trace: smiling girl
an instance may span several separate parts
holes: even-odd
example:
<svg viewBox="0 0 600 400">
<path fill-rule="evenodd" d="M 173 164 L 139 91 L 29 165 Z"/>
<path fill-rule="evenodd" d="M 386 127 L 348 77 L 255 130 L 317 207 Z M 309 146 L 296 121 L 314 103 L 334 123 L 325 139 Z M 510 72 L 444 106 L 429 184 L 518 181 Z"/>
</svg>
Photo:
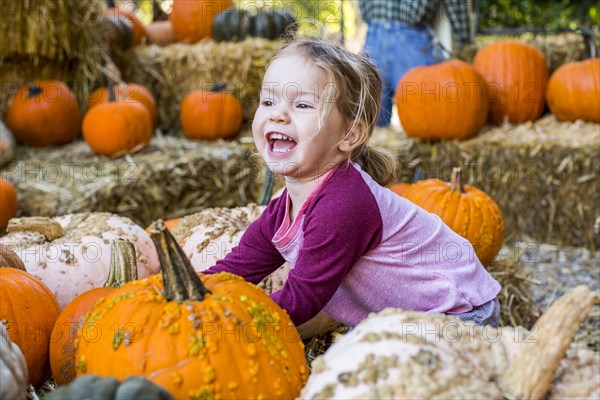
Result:
<svg viewBox="0 0 600 400">
<path fill-rule="evenodd" d="M 338 46 L 312 40 L 300 39 L 285 46 L 271 59 L 264 76 L 259 105 L 252 124 L 253 137 L 258 151 L 272 172 L 284 176 L 286 188 L 281 196 L 271 201 L 260 218 L 250 226 L 232 252 L 204 273 L 232 272 L 256 284 L 287 261 L 292 268 L 282 289 L 272 294 L 272 299 L 285 309 L 305 337 L 315 333 L 314 320 L 338 321 L 354 327 L 370 313 L 391 307 L 420 311 L 454 314 L 466 321 L 497 326 L 499 319 L 499 304 L 496 297 L 501 287 L 486 271 L 477 258 L 470 243 L 455 233 L 435 215 L 427 212 L 384 187 L 393 180 L 394 162 L 390 154 L 367 146 L 379 113 L 382 84 L 376 68 L 367 58 L 353 54 Z"/>
</svg>

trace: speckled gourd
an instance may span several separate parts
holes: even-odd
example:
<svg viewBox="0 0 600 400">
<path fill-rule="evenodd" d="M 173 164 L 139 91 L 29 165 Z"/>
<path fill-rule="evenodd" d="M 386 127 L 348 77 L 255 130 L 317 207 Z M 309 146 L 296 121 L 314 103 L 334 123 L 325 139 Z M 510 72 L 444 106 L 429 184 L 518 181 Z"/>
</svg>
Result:
<svg viewBox="0 0 600 400">
<path fill-rule="evenodd" d="M 0 399 L 10 399 L 19 400 L 27 398 L 27 388 L 29 380 L 27 365 L 23 354 L 19 346 L 12 342 L 2 321 L 0 321 Z"/>
<path fill-rule="evenodd" d="M 142 278 L 159 271 L 159 265 L 156 250 L 148 234 L 140 227 L 127 218 L 108 213 L 81 213 L 50 218 L 42 217 L 12 218 L 7 228 L 8 234 L 0 238 L 0 242 L 14 250 L 24 263 L 28 272 L 41 280 L 50 289 L 57 299 L 61 309 L 78 295 L 93 288 L 102 286 L 108 278 L 111 257 L 110 244 L 115 239 L 128 239 L 135 245 L 138 256 L 138 276 Z"/>
<path fill-rule="evenodd" d="M 369 316 L 312 363 L 312 373 L 300 397 L 306 399 L 364 399 L 405 398 L 410 399 L 443 398 L 536 399 L 543 398 L 549 388 L 548 399 L 593 398 L 600 394 L 600 355 L 581 344 L 570 345 L 575 333 L 593 305 L 598 302 L 598 295 L 584 285 L 574 289 L 558 300 L 538 321 L 530 333 L 522 328 L 505 327 L 499 329 L 461 322 L 457 317 L 389 309 Z"/>
<path fill-rule="evenodd" d="M 308 370 L 304 356 L 303 345 L 293 324 L 285 312 L 259 288 L 232 274 L 197 275 L 173 237 L 160 221 L 150 227 L 151 236 L 156 246 L 161 264 L 161 275 L 154 275 L 146 279 L 130 282 L 96 304 L 77 335 L 77 374 L 96 374 L 102 376 L 112 376 L 120 380 L 131 375 L 140 375 L 167 389 L 174 398 L 295 398 L 307 379 Z"/>
<path fill-rule="evenodd" d="M 174 236 L 184 251 L 196 271 L 201 272 L 211 267 L 219 260 L 223 259 L 239 242 L 243 234 L 250 224 L 259 218 L 265 207 L 251 204 L 245 207 L 227 208 L 212 208 L 184 217 L 172 230 Z M 269 294 L 281 288 L 286 280 L 290 267 L 286 263 L 264 280 L 261 284 Z"/>
</svg>

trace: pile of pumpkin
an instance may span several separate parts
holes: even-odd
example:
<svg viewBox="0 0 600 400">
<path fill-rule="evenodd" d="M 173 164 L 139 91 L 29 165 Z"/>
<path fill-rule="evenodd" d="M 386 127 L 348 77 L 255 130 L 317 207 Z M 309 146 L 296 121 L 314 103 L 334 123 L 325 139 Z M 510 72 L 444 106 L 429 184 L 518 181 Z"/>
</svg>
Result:
<svg viewBox="0 0 600 400">
<path fill-rule="evenodd" d="M 600 57 L 561 65 L 548 79 L 549 74 L 544 54 L 531 45 L 513 40 L 493 43 L 480 49 L 473 60 L 473 65 L 457 60 L 451 60 L 429 66 L 416 67 L 408 71 L 399 82 L 395 96 L 399 119 L 408 136 L 424 140 L 465 139 L 475 136 L 488 120 L 495 126 L 507 122 L 517 124 L 535 120 L 543 114 L 546 105 L 559 120 L 568 121 L 581 120 L 600 124 Z"/>
<path fill-rule="evenodd" d="M 443 393 L 448 397 L 541 398 L 550 386 L 550 398 L 589 397 L 600 390 L 596 377 L 600 371 L 600 355 L 570 342 L 592 306 L 598 303 L 598 295 L 583 286 L 566 295 L 543 316 L 530 333 L 519 327 L 483 328 L 447 316 L 389 309 L 370 316 L 313 363 L 310 377 L 299 335 L 288 316 L 260 289 L 231 274 L 203 275 L 198 272 L 227 254 L 247 225 L 258 217 L 264 208 L 252 206 L 229 209 L 204 210 L 200 215 L 184 217 L 173 229 L 174 237 L 160 221 L 145 230 L 125 218 L 109 214 L 80 214 L 49 219 L 37 217 L 11 220 L 8 235 L 0 240 L 5 245 L 0 251 L 0 318 L 5 330 L 0 347 L 0 398 L 24 398 L 28 381 L 37 388 L 51 373 L 60 387 L 49 399 L 76 398 L 83 393 L 128 392 L 131 396 L 107 398 L 168 398 L 165 391 L 175 398 L 392 398 L 424 398 Z M 143 378 L 131 381 L 134 374 Z M 194 253 L 203 246 L 203 254 Z"/>
</svg>

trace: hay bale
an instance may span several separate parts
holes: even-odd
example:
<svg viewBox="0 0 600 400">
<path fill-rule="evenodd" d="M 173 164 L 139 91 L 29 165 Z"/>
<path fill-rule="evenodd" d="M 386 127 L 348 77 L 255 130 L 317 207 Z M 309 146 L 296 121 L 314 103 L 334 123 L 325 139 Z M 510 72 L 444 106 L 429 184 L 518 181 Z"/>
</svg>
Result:
<svg viewBox="0 0 600 400">
<path fill-rule="evenodd" d="M 193 142 L 183 138 L 167 137 L 155 137 L 150 146 L 135 154 L 113 159 L 94 155 L 85 142 L 80 141 L 57 148 L 35 148 L 19 146 L 15 155 L 15 160 L 2 170 L 2 175 L 14 183 L 19 194 L 19 203 L 21 215 L 50 216 L 89 211 L 104 211 L 117 213 L 130 218 L 144 227 L 157 218 L 173 218 L 199 211 L 207 207 L 229 207 L 245 205 L 257 199 L 261 190 L 263 169 L 262 164 L 254 164 L 252 156 L 252 143 L 250 138 L 242 136 L 235 141 Z"/>
<path fill-rule="evenodd" d="M 240 42 L 216 42 L 208 39 L 192 45 L 178 43 L 166 47 L 152 46 L 139 46 L 128 52 L 121 52 L 114 58 L 116 64 L 122 72 L 123 80 L 142 84 L 149 88 L 156 97 L 159 110 L 159 126 L 166 133 L 180 131 L 180 104 L 184 96 L 191 90 L 209 90 L 217 82 L 224 81 L 228 83 L 227 92 L 232 93 L 239 98 L 243 106 L 245 120 L 249 120 L 253 115 L 258 104 L 258 98 L 265 66 L 275 51 L 281 47 L 284 42 L 253 38 Z"/>
<path fill-rule="evenodd" d="M 539 120 L 518 125 L 505 125 L 501 127 L 486 127 L 477 137 L 463 141 L 420 141 L 407 138 L 404 133 L 387 130 L 377 130 L 371 143 L 386 147 L 395 152 L 399 160 L 398 171 L 399 181 L 410 183 L 417 167 L 421 168 L 425 178 L 438 178 L 448 181 L 452 167 L 461 166 L 465 182 L 485 191 L 499 204 L 505 219 L 507 239 L 533 240 L 537 242 L 585 247 L 593 251 L 600 248 L 600 213 L 598 209 L 600 188 L 600 142 L 598 138 L 599 124 L 579 122 L 571 123 L 557 121 L 553 115 L 547 115 Z"/>
<path fill-rule="evenodd" d="M 9 101 L 16 92 L 29 81 L 36 79 L 55 79 L 64 81 L 74 92 L 82 106 L 87 98 L 89 88 L 97 86 L 102 78 L 102 65 L 108 58 L 107 50 L 104 46 L 96 24 L 103 5 L 97 0 L 38 0 L 34 1 L 14 0 L 3 0 L 1 9 L 0 28 L 0 82 L 3 89 L 0 94 L 0 115 L 5 117 Z"/>
<path fill-rule="evenodd" d="M 565 33 L 561 34 L 545 35 L 529 33 L 525 33 L 517 36 L 499 35 L 480 35 L 476 37 L 475 43 L 464 46 L 453 53 L 453 57 L 463 60 L 471 63 L 478 50 L 487 45 L 498 41 L 509 40 L 517 40 L 536 46 L 544 55 L 551 73 L 555 70 L 562 64 L 585 59 L 585 43 L 582 35 L 575 33 Z M 600 39 L 596 39 L 596 47 L 600 49 Z"/>
</svg>

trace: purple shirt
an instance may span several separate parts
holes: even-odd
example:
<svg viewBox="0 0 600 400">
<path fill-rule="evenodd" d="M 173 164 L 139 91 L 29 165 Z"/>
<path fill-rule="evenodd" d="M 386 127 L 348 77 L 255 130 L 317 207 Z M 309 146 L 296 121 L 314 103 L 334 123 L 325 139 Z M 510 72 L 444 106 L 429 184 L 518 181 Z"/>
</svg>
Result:
<svg viewBox="0 0 600 400">
<path fill-rule="evenodd" d="M 259 282 L 287 261 L 292 267 L 283 288 L 270 296 L 286 311 L 297 326 L 304 323 L 322 311 L 334 319 L 353 327 L 371 312 L 377 312 L 388 307 L 396 307 L 408 310 L 457 314 L 466 312 L 495 298 L 501 287 L 480 264 L 470 243 L 450 229 L 439 217 L 426 211 L 378 184 L 355 163 L 342 163 L 321 180 L 305 200 L 294 222 L 290 224 L 288 191 L 271 201 L 259 219 L 249 226 L 238 245 L 222 260 L 204 273 L 227 271 L 239 275 L 253 283 Z"/>
</svg>

